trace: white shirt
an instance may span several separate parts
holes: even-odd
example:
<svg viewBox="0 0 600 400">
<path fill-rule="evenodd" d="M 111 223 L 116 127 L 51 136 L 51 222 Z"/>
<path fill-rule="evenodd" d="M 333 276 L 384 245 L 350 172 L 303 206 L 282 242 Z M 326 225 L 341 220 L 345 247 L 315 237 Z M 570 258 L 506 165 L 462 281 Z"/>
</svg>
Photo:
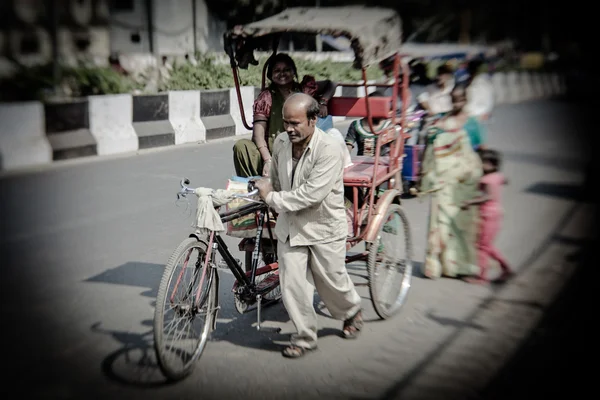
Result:
<svg viewBox="0 0 600 400">
<path fill-rule="evenodd" d="M 494 91 L 492 82 L 487 74 L 481 74 L 476 76 L 467 88 L 467 103 L 464 110 L 471 116 L 479 118 L 491 113 L 494 105 Z"/>
<path fill-rule="evenodd" d="M 418 96 L 419 103 L 427 102 L 431 113 L 434 114 L 450 112 L 453 108 L 452 103 L 451 93 L 455 85 L 454 79 L 451 79 L 444 88 L 441 88 L 435 83 L 428 86 L 425 91 Z"/>
<path fill-rule="evenodd" d="M 346 145 L 344 136 L 342 134 L 339 130 L 335 128 L 330 129 L 325 132 L 330 135 L 334 138 L 339 142 L 340 150 L 342 152 L 343 160 L 343 164 L 344 168 L 348 168 L 349 166 L 353 165 L 352 162 L 350 153 Z"/>
</svg>

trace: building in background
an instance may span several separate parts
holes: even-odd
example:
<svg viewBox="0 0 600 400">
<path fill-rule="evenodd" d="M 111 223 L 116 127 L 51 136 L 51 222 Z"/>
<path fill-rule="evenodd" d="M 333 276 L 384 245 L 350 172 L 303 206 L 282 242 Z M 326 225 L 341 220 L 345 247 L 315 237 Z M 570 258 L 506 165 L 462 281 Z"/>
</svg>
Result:
<svg viewBox="0 0 600 400">
<path fill-rule="evenodd" d="M 82 59 L 89 60 L 101 65 L 107 65 L 110 54 L 118 54 L 120 58 L 132 55 L 154 58 L 192 55 L 197 52 L 222 51 L 222 36 L 226 28 L 225 22 L 219 20 L 210 13 L 204 0 L 0 0 L 0 70 L 5 73 L 9 70 L 13 60 L 23 65 L 47 64 L 58 58 L 61 62 L 72 63 Z"/>
<path fill-rule="evenodd" d="M 53 1 L 35 0 L 2 0 L 0 5 L 1 23 L 0 55 L 4 62 L 12 60 L 25 65 L 43 64 L 51 61 L 55 53 L 59 58 L 68 62 L 81 58 L 91 59 L 97 62 L 106 62 L 107 58 L 110 53 L 109 32 L 109 10 L 107 1 L 101 0 L 63 0 L 58 2 L 59 8 L 52 7 Z"/>
<path fill-rule="evenodd" d="M 226 23 L 217 19 L 207 8 L 205 0 L 120 0 L 112 2 L 110 10 L 110 35 L 111 51 L 118 54 L 139 53 L 149 53 L 162 56 L 180 56 L 191 55 L 197 52 L 222 51 L 222 36 L 226 29 Z"/>
</svg>

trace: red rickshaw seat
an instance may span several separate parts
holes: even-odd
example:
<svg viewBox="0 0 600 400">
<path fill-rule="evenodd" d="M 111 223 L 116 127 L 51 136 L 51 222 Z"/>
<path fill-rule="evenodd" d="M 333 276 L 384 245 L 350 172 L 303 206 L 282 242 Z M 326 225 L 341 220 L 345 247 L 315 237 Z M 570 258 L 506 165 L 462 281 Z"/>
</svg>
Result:
<svg viewBox="0 0 600 400">
<path fill-rule="evenodd" d="M 354 185 L 358 184 L 367 185 L 371 184 L 373 179 L 376 165 L 373 163 L 357 163 L 359 164 L 354 164 L 347 168 L 344 172 L 344 183 L 345 185 L 349 184 Z M 379 164 L 377 171 L 376 180 L 378 181 L 384 176 L 388 173 L 388 169 L 386 165 Z"/>
<path fill-rule="evenodd" d="M 390 118 L 392 109 L 391 106 L 392 104 L 391 97 L 332 97 L 328 102 L 327 106 L 329 114 L 333 116 L 358 117 L 362 118 L 367 117 L 366 101 L 369 99 L 370 110 L 372 118 Z"/>
<path fill-rule="evenodd" d="M 352 156 L 351 159 L 353 164 L 374 164 L 375 162 L 375 157 L 369 156 Z M 379 164 L 382 165 L 389 166 L 389 156 L 380 156 L 379 160 Z"/>
</svg>

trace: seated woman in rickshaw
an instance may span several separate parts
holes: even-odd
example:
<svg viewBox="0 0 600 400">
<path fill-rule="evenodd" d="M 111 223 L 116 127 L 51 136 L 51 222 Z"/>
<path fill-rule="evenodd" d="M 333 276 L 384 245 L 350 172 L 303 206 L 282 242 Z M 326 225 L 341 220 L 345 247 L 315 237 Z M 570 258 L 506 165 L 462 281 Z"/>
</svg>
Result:
<svg viewBox="0 0 600 400">
<path fill-rule="evenodd" d="M 233 158 L 236 175 L 240 177 L 268 176 L 270 166 L 272 146 L 277 135 L 284 130 L 282 111 L 285 100 L 293 93 L 302 92 L 313 96 L 320 104 L 320 117 L 326 117 L 328 113 L 327 106 L 328 101 L 335 93 L 336 86 L 331 80 L 317 81 L 311 75 L 305 75 L 301 82 L 297 82 L 298 76 L 296 66 L 290 55 L 278 52 L 269 62 L 266 73 L 267 78 L 271 81 L 270 85 L 260 93 L 253 105 L 253 130 L 252 139 L 242 139 L 236 142 L 233 149 L 234 154 Z"/>
<path fill-rule="evenodd" d="M 350 152 L 357 146 L 357 156 L 370 156 L 374 158 L 375 154 L 377 135 L 372 132 L 369 126 L 369 122 L 367 117 L 352 121 L 349 127 L 346 135 L 345 142 Z M 391 124 L 391 119 L 379 118 L 374 117 L 372 120 L 373 127 L 377 133 L 378 132 L 389 127 Z M 386 94 L 382 90 L 377 90 L 368 95 L 368 97 L 386 97 Z M 387 144 L 381 147 L 381 155 L 385 156 L 389 154 L 390 145 Z"/>
<path fill-rule="evenodd" d="M 377 135 L 372 132 L 369 126 L 368 117 L 355 120 L 351 123 L 346 134 L 345 142 L 350 154 L 356 146 L 357 149 L 357 156 L 362 156 L 375 157 Z M 372 122 L 375 132 L 379 132 L 390 127 L 392 123 L 391 119 L 373 117 Z M 353 192 L 351 187 L 346 187 L 344 192 L 347 200 L 351 202 L 353 198 Z M 388 97 L 383 90 L 376 90 L 367 97 Z M 381 147 L 380 155 L 385 156 L 389 155 L 390 147 L 389 143 Z M 358 206 L 361 207 L 364 199 L 364 191 L 359 190 Z"/>
</svg>

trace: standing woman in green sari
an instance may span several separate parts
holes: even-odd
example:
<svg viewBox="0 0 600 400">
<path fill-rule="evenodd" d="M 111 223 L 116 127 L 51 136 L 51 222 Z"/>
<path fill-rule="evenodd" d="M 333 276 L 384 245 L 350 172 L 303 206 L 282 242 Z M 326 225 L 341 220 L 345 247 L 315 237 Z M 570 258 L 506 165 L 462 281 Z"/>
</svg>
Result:
<svg viewBox="0 0 600 400">
<path fill-rule="evenodd" d="M 426 258 L 423 268 L 424 275 L 430 278 L 437 278 L 441 276 L 458 277 L 477 275 L 478 271 L 476 256 L 477 218 L 477 210 L 461 210 L 461 204 L 470 198 L 477 195 L 479 178 L 482 174 L 481 162 L 464 127 L 469 117 L 463 110 L 466 100 L 466 92 L 464 87 L 456 86 L 451 93 L 453 109 L 438 121 L 428 130 L 426 147 L 421 166 L 421 177 L 419 191 L 431 194 L 431 201 Z"/>
<path fill-rule="evenodd" d="M 295 64 L 289 55 L 282 53 L 277 53 L 269 62 L 266 73 L 267 77 L 272 83 L 260 93 L 253 105 L 253 130 L 252 139 L 242 139 L 236 142 L 233 149 L 233 156 L 236 175 L 240 177 L 267 176 L 270 168 L 272 145 L 277 135 L 284 130 L 282 110 L 285 100 L 293 93 L 301 92 L 312 96 L 320 103 L 320 117 L 326 117 L 328 113 L 327 104 L 336 91 L 336 85 L 328 80 L 317 82 L 311 75 L 306 75 L 300 83 L 297 82 L 298 76 Z"/>
</svg>

